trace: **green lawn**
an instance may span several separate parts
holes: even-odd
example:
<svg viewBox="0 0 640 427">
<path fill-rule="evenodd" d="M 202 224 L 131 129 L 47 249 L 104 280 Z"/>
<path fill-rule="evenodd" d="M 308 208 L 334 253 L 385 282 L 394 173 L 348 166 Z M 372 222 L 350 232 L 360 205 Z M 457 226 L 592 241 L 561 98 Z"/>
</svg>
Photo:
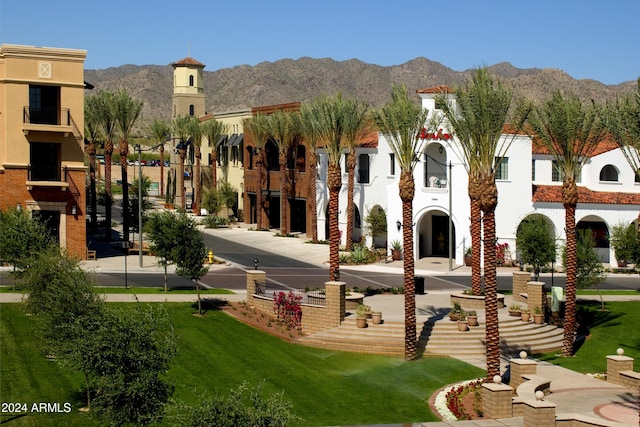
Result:
<svg viewBox="0 0 640 427">
<path fill-rule="evenodd" d="M 198 395 L 224 394 L 244 381 L 253 384 L 263 382 L 266 393 L 284 391 L 286 399 L 292 402 L 295 413 L 304 419 L 303 425 L 402 423 L 438 420 L 428 409 L 428 397 L 444 385 L 484 375 L 482 370 L 449 358 L 427 358 L 414 362 L 406 362 L 401 358 L 345 353 L 310 348 L 284 342 L 247 326 L 220 312 L 209 311 L 205 317 L 194 317 L 191 304 L 173 303 L 166 306 L 179 336 L 179 352 L 168 374 L 176 386 L 174 397 L 177 403 L 194 404 Z M 24 315 L 21 304 L 1 304 L 0 309 L 0 401 L 8 402 L 73 402 L 73 414 L 31 414 L 13 420 L 6 424 L 20 426 L 61 425 L 79 426 L 96 425 L 86 414 L 77 413 L 76 409 L 83 406 L 82 377 L 53 362 L 47 361 L 32 331 L 32 319 Z M 175 425 L 174 413 L 177 407 L 175 403 L 168 409 L 166 425 Z M 10 415 L 3 413 L 0 422 L 9 421 Z"/>
<path fill-rule="evenodd" d="M 616 355 L 616 348 L 623 348 L 626 355 L 635 358 L 635 366 L 637 371 L 640 361 L 640 335 L 639 331 L 640 319 L 640 302 L 605 302 L 605 307 L 608 311 L 600 311 L 601 305 L 599 301 L 581 301 L 578 306 L 578 318 L 581 328 L 580 333 L 587 336 L 574 356 L 567 358 L 559 356 L 557 352 L 544 355 L 539 359 L 583 373 L 597 373 L 606 372 L 606 355 Z"/>
</svg>

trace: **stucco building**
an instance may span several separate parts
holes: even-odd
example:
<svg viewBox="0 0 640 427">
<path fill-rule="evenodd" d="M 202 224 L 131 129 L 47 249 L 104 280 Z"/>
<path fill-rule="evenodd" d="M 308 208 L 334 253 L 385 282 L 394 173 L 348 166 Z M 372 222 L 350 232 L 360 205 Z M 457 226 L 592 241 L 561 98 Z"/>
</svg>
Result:
<svg viewBox="0 0 640 427">
<path fill-rule="evenodd" d="M 84 162 L 84 62 L 87 52 L 82 50 L 37 47 L 5 44 L 0 46 L 0 210 L 12 207 L 31 211 L 46 224 L 52 234 L 69 253 L 82 259 L 86 258 L 86 197 L 85 193 L 86 169 Z"/>
</svg>

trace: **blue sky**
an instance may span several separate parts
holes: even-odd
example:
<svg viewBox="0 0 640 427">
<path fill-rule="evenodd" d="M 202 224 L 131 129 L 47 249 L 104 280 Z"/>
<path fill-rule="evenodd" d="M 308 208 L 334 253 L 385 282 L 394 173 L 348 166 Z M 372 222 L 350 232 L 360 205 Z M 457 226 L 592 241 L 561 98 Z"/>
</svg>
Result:
<svg viewBox="0 0 640 427">
<path fill-rule="evenodd" d="M 84 49 L 88 51 L 85 69 L 102 69 L 126 64 L 147 65 L 166 65 L 189 55 L 205 64 L 208 71 L 287 58 L 309 57 L 342 60 L 356 58 L 365 62 L 384 66 L 401 64 L 417 57 L 425 57 L 458 71 L 506 61 L 520 68 L 559 68 L 578 79 L 589 78 L 611 85 L 640 77 L 640 33 L 639 29 L 640 0 L 528 0 L 393 0 L 389 1 L 331 0 L 218 1 L 214 0 L 168 1 L 111 0 L 103 1 L 59 0 L 0 0 L 0 43 Z"/>
</svg>

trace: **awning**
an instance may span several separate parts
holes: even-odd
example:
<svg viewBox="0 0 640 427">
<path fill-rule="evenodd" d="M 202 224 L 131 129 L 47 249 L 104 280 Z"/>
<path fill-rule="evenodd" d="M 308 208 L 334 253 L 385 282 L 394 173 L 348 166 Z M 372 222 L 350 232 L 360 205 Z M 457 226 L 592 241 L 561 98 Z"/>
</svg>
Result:
<svg viewBox="0 0 640 427">
<path fill-rule="evenodd" d="M 222 135 L 218 140 L 216 144 L 216 148 L 225 144 L 227 139 L 227 135 Z"/>
<path fill-rule="evenodd" d="M 243 140 L 243 134 L 234 135 L 236 137 L 229 141 L 229 146 L 237 146 L 241 144 Z"/>
<path fill-rule="evenodd" d="M 239 135 L 234 133 L 234 134 L 231 135 L 225 145 L 230 147 L 234 145 L 234 142 L 237 138 L 238 136 Z"/>
</svg>

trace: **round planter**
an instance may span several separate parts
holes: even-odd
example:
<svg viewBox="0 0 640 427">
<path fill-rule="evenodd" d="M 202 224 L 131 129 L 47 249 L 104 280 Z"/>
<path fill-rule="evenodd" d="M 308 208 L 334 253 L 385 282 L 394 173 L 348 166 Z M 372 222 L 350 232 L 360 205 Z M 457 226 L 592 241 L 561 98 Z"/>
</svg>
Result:
<svg viewBox="0 0 640 427">
<path fill-rule="evenodd" d="M 521 320 L 525 322 L 529 322 L 530 320 L 531 313 L 527 312 L 522 312 L 521 315 Z"/>
<path fill-rule="evenodd" d="M 509 310 L 509 316 L 517 317 L 521 317 L 521 312 L 519 311 Z"/>
<path fill-rule="evenodd" d="M 617 265 L 619 268 L 623 268 L 627 267 L 627 261 L 621 260 L 623 261 L 617 260 Z"/>
<path fill-rule="evenodd" d="M 455 292 L 450 294 L 450 299 L 452 307 L 455 302 L 459 303 L 461 307 L 465 310 L 474 310 L 476 311 L 485 309 L 485 295 L 472 295 L 466 294 L 462 292 Z M 504 294 L 497 293 L 497 297 L 498 303 L 498 308 L 506 307 L 504 303 L 505 298 Z"/>
<path fill-rule="evenodd" d="M 463 332 L 467 331 L 468 329 L 468 322 L 466 321 L 458 320 L 457 327 L 458 325 L 458 331 Z"/>
<path fill-rule="evenodd" d="M 366 328 L 367 326 L 367 321 L 366 317 L 360 317 L 356 318 L 356 324 L 358 328 Z"/>
<path fill-rule="evenodd" d="M 543 324 L 544 320 L 544 315 L 542 314 L 535 314 L 533 315 L 534 319 L 534 324 Z"/>
<path fill-rule="evenodd" d="M 391 253 L 392 257 L 392 260 L 401 260 L 402 254 L 401 250 L 392 249 Z"/>
<path fill-rule="evenodd" d="M 371 312 L 371 316 L 373 324 L 382 324 L 382 313 L 380 312 Z"/>
<path fill-rule="evenodd" d="M 477 316 L 467 316 L 467 320 L 468 324 L 469 327 L 478 326 L 478 320 Z"/>
<path fill-rule="evenodd" d="M 450 320 L 453 321 L 458 321 L 460 316 L 459 315 L 458 313 L 450 313 L 449 316 Z"/>
<path fill-rule="evenodd" d="M 472 262 L 472 256 L 470 255 L 466 255 L 465 253 L 464 258 L 464 262 L 465 266 L 471 266 Z"/>
</svg>

